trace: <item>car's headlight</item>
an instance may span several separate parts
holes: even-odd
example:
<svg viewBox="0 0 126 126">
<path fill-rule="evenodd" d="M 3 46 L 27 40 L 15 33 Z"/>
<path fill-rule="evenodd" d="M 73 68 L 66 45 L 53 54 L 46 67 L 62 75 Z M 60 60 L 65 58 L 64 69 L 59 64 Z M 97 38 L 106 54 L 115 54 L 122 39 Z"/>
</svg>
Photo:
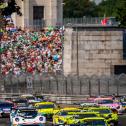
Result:
<svg viewBox="0 0 126 126">
<path fill-rule="evenodd" d="M 15 121 L 18 122 L 19 122 L 20 119 L 19 118 L 15 118 Z"/>
<path fill-rule="evenodd" d="M 39 120 L 42 121 L 44 120 L 43 117 L 39 117 Z"/>
<path fill-rule="evenodd" d="M 117 106 L 116 109 L 120 109 L 120 106 Z"/>
</svg>

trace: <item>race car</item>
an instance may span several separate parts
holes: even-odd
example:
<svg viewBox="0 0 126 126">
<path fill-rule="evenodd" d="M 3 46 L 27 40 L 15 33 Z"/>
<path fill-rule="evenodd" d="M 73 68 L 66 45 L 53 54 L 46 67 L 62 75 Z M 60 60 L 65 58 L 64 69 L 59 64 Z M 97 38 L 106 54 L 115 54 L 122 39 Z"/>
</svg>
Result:
<svg viewBox="0 0 126 126">
<path fill-rule="evenodd" d="M 91 117 L 89 118 L 85 118 L 84 117 L 83 122 L 77 124 L 79 125 L 76 126 L 110 126 L 110 124 L 108 124 L 106 120 L 104 118 L 100 117 Z M 73 125 L 72 124 L 72 126 L 73 126 Z"/>
<path fill-rule="evenodd" d="M 38 113 L 35 109 L 26 108 L 28 109 L 19 109 L 15 111 L 15 112 L 11 114 L 10 118 L 11 126 L 45 126 L 46 122 L 46 117 L 44 116 L 42 116 L 39 114 Z"/>
<path fill-rule="evenodd" d="M 126 102 L 119 102 L 120 106 L 119 110 L 118 108 L 118 113 L 121 114 L 125 113 L 126 111 Z"/>
<path fill-rule="evenodd" d="M 118 124 L 118 115 L 116 109 L 115 111 L 110 109 L 111 108 L 105 107 L 92 107 L 88 109 L 89 111 L 98 112 L 100 113 L 101 117 L 104 117 L 107 121 L 109 124 L 117 126 Z"/>
<path fill-rule="evenodd" d="M 34 106 L 35 108 L 38 112 L 39 113 L 42 115 L 44 115 L 47 119 L 51 120 L 54 113 L 58 112 L 59 110 L 58 106 L 52 102 L 38 102 L 40 103 L 36 103 Z"/>
<path fill-rule="evenodd" d="M 83 122 L 84 117 L 85 118 L 92 117 L 98 117 L 100 116 L 99 112 L 86 112 L 78 108 L 65 108 L 61 110 L 53 116 L 53 124 L 56 125 L 76 125 L 74 124 L 78 125 L 78 122 Z"/>
<path fill-rule="evenodd" d="M 29 106 L 28 101 L 25 99 L 18 98 L 18 99 L 13 100 L 14 106 L 18 108 L 25 108 Z"/>
<path fill-rule="evenodd" d="M 100 106 L 108 107 L 112 109 L 116 109 L 118 112 L 118 110 L 120 107 L 119 103 L 113 101 L 113 99 L 109 97 L 107 98 L 108 97 L 104 98 L 98 98 L 94 99 L 94 102 L 98 104 Z"/>
<path fill-rule="evenodd" d="M 71 124 L 75 123 L 75 120 L 73 119 L 73 115 L 76 115 L 76 113 L 81 111 L 81 109 L 74 107 L 70 107 L 68 108 L 64 108 L 59 110 L 58 112 L 53 115 L 53 125 L 55 126 L 56 125 L 60 125 Z"/>
<path fill-rule="evenodd" d="M 97 107 L 99 105 L 92 100 L 84 100 L 86 101 L 82 101 L 84 102 L 79 105 L 82 107 Z"/>
<path fill-rule="evenodd" d="M 6 101 L 0 103 L 0 117 L 9 117 L 10 115 L 11 110 L 14 106 L 13 103 L 9 102 L 4 102 Z"/>
<path fill-rule="evenodd" d="M 22 95 L 19 97 L 25 99 L 29 102 L 36 100 L 36 96 L 35 98 L 32 94 L 26 94 Z"/>
</svg>

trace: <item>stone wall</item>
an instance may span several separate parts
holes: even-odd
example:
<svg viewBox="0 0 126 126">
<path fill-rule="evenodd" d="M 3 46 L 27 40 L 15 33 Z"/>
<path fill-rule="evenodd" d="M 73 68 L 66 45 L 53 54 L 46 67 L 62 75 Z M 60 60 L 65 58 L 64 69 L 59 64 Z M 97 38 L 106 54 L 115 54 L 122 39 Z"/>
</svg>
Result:
<svg viewBox="0 0 126 126">
<path fill-rule="evenodd" d="M 66 29 L 65 35 L 64 48 L 64 74 L 66 75 L 71 74 L 86 75 L 90 76 L 95 75 L 101 76 L 99 75 L 112 75 L 114 72 L 114 65 L 126 65 L 126 60 L 123 60 L 123 30 L 118 28 L 102 28 L 104 27 L 98 28 L 94 28 L 88 27 L 90 28 L 70 28 Z"/>
</svg>

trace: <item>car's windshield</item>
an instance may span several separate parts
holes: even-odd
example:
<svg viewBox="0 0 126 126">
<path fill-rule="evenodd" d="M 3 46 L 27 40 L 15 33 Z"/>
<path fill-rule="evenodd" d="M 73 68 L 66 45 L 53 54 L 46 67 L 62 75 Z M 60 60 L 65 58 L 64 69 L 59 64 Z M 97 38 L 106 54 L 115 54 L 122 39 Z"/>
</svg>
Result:
<svg viewBox="0 0 126 126">
<path fill-rule="evenodd" d="M 93 102 L 88 102 L 86 103 L 82 103 L 81 106 L 96 106 L 97 104 Z"/>
<path fill-rule="evenodd" d="M 92 109 L 93 111 L 98 112 L 102 114 L 106 114 L 111 113 L 111 110 L 107 109 Z"/>
<path fill-rule="evenodd" d="M 28 106 L 28 104 L 26 103 L 17 103 L 15 104 L 19 107 Z"/>
<path fill-rule="evenodd" d="M 105 121 L 103 120 L 89 120 L 85 121 L 85 122 L 83 126 L 106 126 Z"/>
<path fill-rule="evenodd" d="M 35 100 L 35 97 L 30 96 L 25 98 L 28 100 Z"/>
<path fill-rule="evenodd" d="M 37 115 L 37 111 L 35 110 L 20 110 L 18 113 L 19 116 L 25 117 L 29 118 L 28 117 L 30 118 L 31 117 L 36 117 Z"/>
<path fill-rule="evenodd" d="M 77 114 L 79 115 L 75 115 L 75 119 L 81 119 L 91 117 L 97 117 L 97 115 L 95 114 Z"/>
<path fill-rule="evenodd" d="M 99 99 L 98 104 L 113 104 L 113 100 L 100 100 Z"/>
<path fill-rule="evenodd" d="M 0 108 L 12 108 L 13 106 L 13 104 L 9 103 L 0 103 Z"/>
<path fill-rule="evenodd" d="M 80 112 L 80 110 L 73 110 L 69 111 L 62 111 L 58 114 L 62 116 L 69 115 L 73 115 L 77 113 L 75 112 Z"/>
<path fill-rule="evenodd" d="M 122 103 L 124 102 L 120 103 L 123 105 L 121 106 L 126 106 L 126 103 Z"/>
<path fill-rule="evenodd" d="M 54 104 L 43 104 L 45 105 L 39 105 L 35 107 L 38 109 L 45 109 L 54 108 Z"/>
</svg>

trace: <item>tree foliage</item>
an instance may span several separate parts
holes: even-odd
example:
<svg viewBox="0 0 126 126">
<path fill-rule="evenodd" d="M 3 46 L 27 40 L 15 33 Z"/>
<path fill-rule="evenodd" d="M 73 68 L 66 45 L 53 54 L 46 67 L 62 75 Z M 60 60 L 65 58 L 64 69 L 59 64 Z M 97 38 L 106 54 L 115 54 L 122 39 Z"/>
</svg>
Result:
<svg viewBox="0 0 126 126">
<path fill-rule="evenodd" d="M 5 16 L 9 16 L 13 13 L 15 12 L 19 15 L 21 16 L 22 14 L 20 11 L 20 7 L 16 4 L 15 0 L 8 0 L 7 5 L 6 7 L 5 4 L 5 0 L 0 0 L 0 28 L 3 28 L 6 24 L 7 23 L 4 17 Z"/>
<path fill-rule="evenodd" d="M 97 5 L 93 2 L 90 0 L 64 0 L 64 17 L 67 18 L 76 18 L 85 16 L 88 17 L 88 16 L 95 17 L 116 17 L 119 22 L 120 20 L 121 26 L 126 26 L 126 0 L 102 0 L 102 2 L 98 5 Z"/>
<path fill-rule="evenodd" d="M 126 0 L 104 0 L 96 7 L 97 9 L 98 16 L 103 17 L 103 16 L 110 17 L 116 17 L 116 19 L 120 22 L 121 26 L 126 26 Z"/>
<path fill-rule="evenodd" d="M 73 18 L 87 16 L 93 16 L 93 17 L 97 15 L 95 12 L 97 11 L 95 11 L 96 5 L 95 3 L 90 1 L 91 0 L 64 0 L 64 4 L 65 2 L 64 7 L 64 17 L 66 18 L 70 17 L 68 18 Z"/>
<path fill-rule="evenodd" d="M 117 4 L 118 0 L 104 0 L 95 8 L 97 8 L 97 12 L 99 17 L 104 17 L 102 16 L 111 17 L 115 16 L 115 11 L 117 7 Z"/>
<path fill-rule="evenodd" d="M 116 10 L 116 14 L 115 15 L 118 21 L 120 21 L 121 26 L 126 27 L 126 1 L 124 0 L 119 0 L 118 2 L 118 6 Z"/>
<path fill-rule="evenodd" d="M 21 16 L 22 14 L 20 11 L 20 7 L 16 4 L 15 0 L 8 0 L 8 6 L 3 9 L 2 10 L 2 15 L 6 16 L 10 15 L 15 12 L 19 15 Z"/>
</svg>

